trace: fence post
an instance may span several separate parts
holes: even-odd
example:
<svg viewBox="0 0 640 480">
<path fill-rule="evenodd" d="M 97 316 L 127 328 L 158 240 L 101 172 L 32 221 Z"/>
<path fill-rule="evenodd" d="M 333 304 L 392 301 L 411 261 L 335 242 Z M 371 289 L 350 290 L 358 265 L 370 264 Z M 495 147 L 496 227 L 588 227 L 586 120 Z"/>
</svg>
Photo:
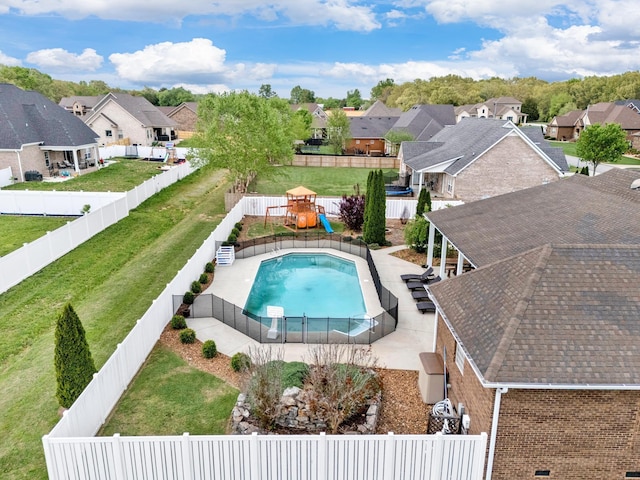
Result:
<svg viewBox="0 0 640 480">
<path fill-rule="evenodd" d="M 389 432 L 386 439 L 385 452 L 384 459 L 385 457 L 384 472 L 384 480 L 393 480 L 394 478 L 395 463 L 396 451 L 396 439 L 393 432 Z M 431 476 L 433 477 L 428 478 L 440 478 Z"/>
<path fill-rule="evenodd" d="M 124 465 L 122 457 L 121 446 L 120 433 L 113 434 L 113 443 L 112 441 L 114 464 L 114 469 L 116 477 L 116 480 L 125 480 L 124 469 Z"/>
<path fill-rule="evenodd" d="M 442 467 L 444 460 L 443 456 L 444 452 L 444 436 L 441 432 L 437 432 L 433 437 L 433 453 L 431 457 L 432 461 L 430 467 L 430 478 L 441 478 L 442 472 Z"/>
<path fill-rule="evenodd" d="M 475 450 L 473 454 L 474 461 L 472 465 L 472 469 L 473 473 L 472 480 L 482 480 L 483 471 L 484 471 L 485 456 L 487 441 L 487 432 L 481 432 L 481 442 L 474 442 Z"/>
<path fill-rule="evenodd" d="M 51 480 L 58 480 L 59 476 L 57 470 L 54 465 L 52 448 L 51 444 L 49 440 L 49 435 L 44 435 L 42 438 L 43 445 L 45 457 L 46 467 L 47 465 L 48 478 Z"/>
<path fill-rule="evenodd" d="M 320 432 L 318 442 L 317 464 L 318 468 L 318 480 L 328 480 L 327 469 L 327 438 L 325 432 Z"/>
<path fill-rule="evenodd" d="M 249 448 L 250 456 L 250 480 L 258 480 L 260 477 L 260 462 L 258 437 L 258 433 L 253 432 L 250 438 Z"/>
<path fill-rule="evenodd" d="M 190 439 L 189 432 L 184 432 L 182 439 L 182 455 L 183 475 L 183 479 L 187 480 L 191 480 L 193 477 L 192 472 L 193 470 L 192 465 Z"/>
</svg>

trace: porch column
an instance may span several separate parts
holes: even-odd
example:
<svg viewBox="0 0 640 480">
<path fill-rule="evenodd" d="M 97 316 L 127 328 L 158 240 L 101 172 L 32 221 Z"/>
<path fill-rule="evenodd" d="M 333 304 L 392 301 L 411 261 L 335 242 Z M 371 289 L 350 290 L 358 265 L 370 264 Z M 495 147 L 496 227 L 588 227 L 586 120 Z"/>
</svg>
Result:
<svg viewBox="0 0 640 480">
<path fill-rule="evenodd" d="M 464 257 L 458 249 L 457 251 L 457 259 L 456 276 L 462 275 L 463 271 Z"/>
<path fill-rule="evenodd" d="M 442 236 L 441 254 L 440 271 L 439 275 L 442 279 L 446 278 L 446 269 L 447 247 L 448 241 L 444 234 Z"/>
<path fill-rule="evenodd" d="M 95 145 L 94 148 L 95 161 L 95 165 L 98 166 L 99 164 L 100 156 L 99 149 L 97 145 Z"/>
<path fill-rule="evenodd" d="M 427 251 L 427 256 L 425 266 L 433 266 L 433 254 L 435 235 L 435 228 L 433 223 L 429 222 L 428 244 Z"/>
<path fill-rule="evenodd" d="M 419 194 L 423 187 L 423 179 L 424 173 L 422 172 L 420 172 L 419 181 L 419 185 L 418 194 Z"/>
<path fill-rule="evenodd" d="M 78 173 L 80 169 L 79 168 L 77 152 L 76 148 L 72 151 L 73 153 L 74 170 Z"/>
</svg>

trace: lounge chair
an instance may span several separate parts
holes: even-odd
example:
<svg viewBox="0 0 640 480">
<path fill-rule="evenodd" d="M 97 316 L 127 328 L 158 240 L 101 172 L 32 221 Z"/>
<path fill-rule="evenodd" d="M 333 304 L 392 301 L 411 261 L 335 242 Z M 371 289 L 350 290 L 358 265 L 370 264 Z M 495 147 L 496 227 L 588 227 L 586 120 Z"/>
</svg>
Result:
<svg viewBox="0 0 640 480">
<path fill-rule="evenodd" d="M 412 281 L 426 281 L 434 276 L 432 267 L 428 267 L 422 274 L 405 274 L 401 275 L 401 279 L 405 282 Z"/>
<path fill-rule="evenodd" d="M 423 314 L 428 312 L 433 314 L 436 310 L 435 304 L 433 302 L 427 301 L 423 301 L 425 302 L 420 302 L 416 303 L 416 308 Z"/>
<path fill-rule="evenodd" d="M 437 276 L 424 282 L 418 281 L 411 281 L 406 284 L 408 289 L 411 290 L 424 289 L 425 286 L 428 285 L 435 283 L 441 280 L 441 276 Z"/>
<path fill-rule="evenodd" d="M 427 291 L 425 290 L 416 290 L 411 292 L 412 298 L 417 301 L 424 300 L 426 300 L 425 301 L 430 299 L 430 297 Z"/>
</svg>

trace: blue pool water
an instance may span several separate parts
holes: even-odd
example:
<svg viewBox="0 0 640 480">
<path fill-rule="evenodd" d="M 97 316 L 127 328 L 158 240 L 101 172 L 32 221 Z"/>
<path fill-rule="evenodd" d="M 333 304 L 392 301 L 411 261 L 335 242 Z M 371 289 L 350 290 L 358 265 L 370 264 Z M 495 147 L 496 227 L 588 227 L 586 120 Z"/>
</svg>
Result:
<svg viewBox="0 0 640 480">
<path fill-rule="evenodd" d="M 283 306 L 285 317 L 335 318 L 344 319 L 357 317 L 361 320 L 366 309 L 354 262 L 326 254 L 302 254 L 294 253 L 263 261 L 262 260 L 244 309 L 254 316 L 267 317 L 267 306 Z M 325 326 L 321 329 L 326 329 L 326 322 L 320 322 Z"/>
</svg>

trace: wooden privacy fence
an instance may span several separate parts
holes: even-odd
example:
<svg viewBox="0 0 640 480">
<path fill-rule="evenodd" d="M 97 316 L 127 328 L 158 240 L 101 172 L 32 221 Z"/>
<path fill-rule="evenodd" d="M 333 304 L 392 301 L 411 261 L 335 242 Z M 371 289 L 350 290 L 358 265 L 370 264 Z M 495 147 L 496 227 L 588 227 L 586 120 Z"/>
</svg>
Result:
<svg viewBox="0 0 640 480">
<path fill-rule="evenodd" d="M 487 437 L 485 433 L 478 435 L 438 435 L 296 435 L 206 436 L 130 437 L 67 438 L 43 438 L 50 480 L 226 480 L 230 479 L 265 480 L 478 480 L 482 478 Z"/>
<path fill-rule="evenodd" d="M 320 155 L 309 155 L 299 154 L 294 156 L 291 164 L 294 166 L 317 167 L 334 167 L 357 168 L 394 169 L 400 168 L 400 160 L 395 157 L 346 156 Z"/>
</svg>

